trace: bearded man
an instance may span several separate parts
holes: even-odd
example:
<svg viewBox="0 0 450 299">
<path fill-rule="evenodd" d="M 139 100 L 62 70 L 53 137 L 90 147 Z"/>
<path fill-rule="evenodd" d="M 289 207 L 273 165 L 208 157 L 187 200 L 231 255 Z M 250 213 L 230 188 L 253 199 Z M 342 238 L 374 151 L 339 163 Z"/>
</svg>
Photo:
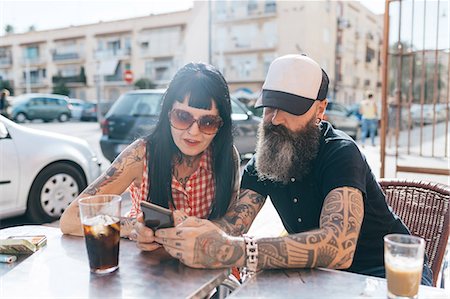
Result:
<svg viewBox="0 0 450 299">
<path fill-rule="evenodd" d="M 388 207 L 383 192 L 359 148 L 351 138 L 322 120 L 327 105 L 328 75 L 315 61 L 304 55 L 287 55 L 278 58 L 271 63 L 257 107 L 264 107 L 264 117 L 260 128 L 256 153 L 246 166 L 242 176 L 240 196 L 230 206 L 224 218 L 214 222 L 188 217 L 174 228 L 156 231 L 156 241 L 162 243 L 167 251 L 187 265 L 198 268 L 211 268 L 235 266 L 245 266 L 251 270 L 271 268 L 304 268 L 321 267 L 346 270 L 363 274 L 385 277 L 383 253 L 383 236 L 392 233 L 409 234 L 407 227 Z M 289 235 L 280 237 L 254 239 L 245 235 L 255 217 L 269 195 Z M 215 242 L 219 245 L 226 244 L 235 251 L 226 255 L 227 259 L 217 254 L 215 260 L 211 259 L 210 251 L 202 245 L 207 237 L 209 246 Z M 425 264 L 421 283 L 431 286 L 432 278 L 431 271 Z M 175 219 L 180 219 L 180 212 L 175 212 Z"/>
</svg>

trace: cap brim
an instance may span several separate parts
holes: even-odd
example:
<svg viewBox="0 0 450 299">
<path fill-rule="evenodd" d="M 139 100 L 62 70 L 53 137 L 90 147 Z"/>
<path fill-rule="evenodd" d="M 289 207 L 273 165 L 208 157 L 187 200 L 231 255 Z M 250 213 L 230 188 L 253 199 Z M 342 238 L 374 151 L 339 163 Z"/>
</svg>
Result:
<svg viewBox="0 0 450 299">
<path fill-rule="evenodd" d="M 306 113 L 311 107 L 314 103 L 315 100 L 306 98 L 288 93 L 283 92 L 279 91 L 267 90 L 263 90 L 254 107 L 257 108 L 265 107 L 269 107 L 282 110 L 295 115 L 302 115 Z"/>
</svg>

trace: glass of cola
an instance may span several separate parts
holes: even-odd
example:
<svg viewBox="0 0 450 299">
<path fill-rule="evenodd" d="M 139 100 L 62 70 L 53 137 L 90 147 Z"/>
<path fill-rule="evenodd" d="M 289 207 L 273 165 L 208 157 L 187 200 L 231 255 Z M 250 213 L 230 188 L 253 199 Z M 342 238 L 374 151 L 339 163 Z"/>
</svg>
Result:
<svg viewBox="0 0 450 299">
<path fill-rule="evenodd" d="M 90 268 L 91 272 L 98 274 L 105 274 L 110 273 L 118 269 L 119 246 L 120 240 L 120 222 L 121 196 L 117 195 L 97 195 L 89 197 L 83 198 L 79 200 L 80 217 L 84 232 L 86 246 L 89 259 Z"/>
</svg>

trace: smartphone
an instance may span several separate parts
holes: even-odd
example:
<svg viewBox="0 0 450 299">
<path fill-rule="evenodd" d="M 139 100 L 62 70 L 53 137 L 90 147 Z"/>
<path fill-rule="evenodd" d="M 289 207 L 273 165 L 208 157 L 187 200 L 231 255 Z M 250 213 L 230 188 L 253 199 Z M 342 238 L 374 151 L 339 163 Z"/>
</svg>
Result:
<svg viewBox="0 0 450 299">
<path fill-rule="evenodd" d="M 141 209 L 144 215 L 145 225 L 150 228 L 154 230 L 158 229 L 163 228 L 173 227 L 173 222 L 172 211 L 166 208 L 162 207 L 158 205 L 143 201 L 140 203 Z"/>
</svg>

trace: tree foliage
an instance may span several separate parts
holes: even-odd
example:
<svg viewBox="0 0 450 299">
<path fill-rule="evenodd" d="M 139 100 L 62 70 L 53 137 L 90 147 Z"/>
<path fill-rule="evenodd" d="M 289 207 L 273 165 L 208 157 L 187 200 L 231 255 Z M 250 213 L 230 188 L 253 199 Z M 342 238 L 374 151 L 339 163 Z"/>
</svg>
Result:
<svg viewBox="0 0 450 299">
<path fill-rule="evenodd" d="M 150 80 L 151 79 L 145 78 L 141 78 L 136 81 L 135 80 L 134 86 L 138 88 L 139 89 L 152 89 L 156 87 L 157 85 Z"/>
<path fill-rule="evenodd" d="M 68 96 L 70 95 L 70 90 L 66 85 L 63 80 L 58 80 L 56 84 L 53 87 L 53 89 L 52 93 L 57 94 Z"/>
</svg>

